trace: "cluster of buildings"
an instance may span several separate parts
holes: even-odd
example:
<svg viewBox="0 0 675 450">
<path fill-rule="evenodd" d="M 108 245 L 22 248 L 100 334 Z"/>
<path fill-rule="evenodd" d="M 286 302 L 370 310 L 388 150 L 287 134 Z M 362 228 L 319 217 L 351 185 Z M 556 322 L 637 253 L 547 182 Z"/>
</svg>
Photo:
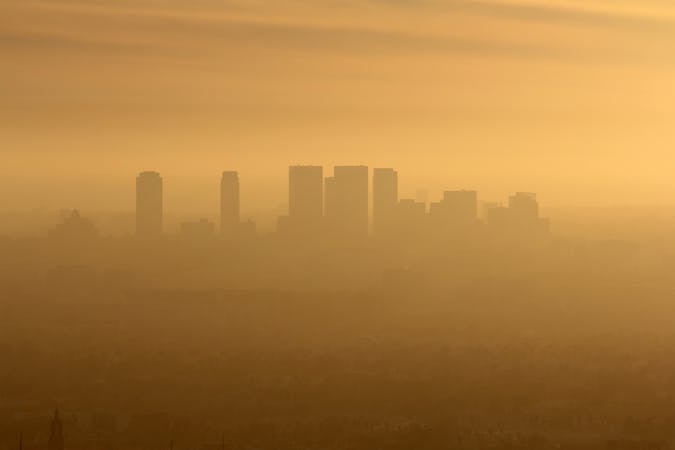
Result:
<svg viewBox="0 0 675 450">
<path fill-rule="evenodd" d="M 520 192 L 509 197 L 508 205 L 485 204 L 480 218 L 477 192 L 468 190 L 445 191 L 440 201 L 429 204 L 413 199 L 400 199 L 398 191 L 398 172 L 390 168 L 376 168 L 372 170 L 372 197 L 369 191 L 369 168 L 365 166 L 335 166 L 332 176 L 326 177 L 322 166 L 295 165 L 289 167 L 288 202 L 288 214 L 278 218 L 277 234 L 286 237 L 319 238 L 328 236 L 353 240 L 366 239 L 371 233 L 370 213 L 372 209 L 372 235 L 377 238 L 396 238 L 443 233 L 463 234 L 484 228 L 498 233 L 521 234 L 541 233 L 548 231 L 548 221 L 539 217 L 539 207 L 535 194 Z M 141 172 L 136 179 L 136 234 L 141 237 L 156 237 L 162 235 L 163 199 L 163 181 L 159 172 Z M 235 238 L 256 233 L 252 222 L 242 222 L 240 216 L 240 189 L 238 172 L 225 170 L 222 174 L 220 188 L 220 234 L 226 238 Z M 181 223 L 181 234 L 187 236 L 213 236 L 216 232 L 216 224 L 204 219 L 196 222 Z"/>
</svg>

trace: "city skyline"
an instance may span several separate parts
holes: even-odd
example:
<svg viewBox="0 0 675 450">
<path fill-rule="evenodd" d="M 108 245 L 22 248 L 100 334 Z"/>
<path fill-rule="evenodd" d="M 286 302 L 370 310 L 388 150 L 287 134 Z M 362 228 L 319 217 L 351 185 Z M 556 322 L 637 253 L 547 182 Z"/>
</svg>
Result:
<svg viewBox="0 0 675 450">
<path fill-rule="evenodd" d="M 2 3 L 2 85 L 6 87 L 0 109 L 3 162 L 0 172 L 0 210 L 59 208 L 65 203 L 85 208 L 123 209 L 133 191 L 125 179 L 141 167 L 153 168 L 172 180 L 170 210 L 210 210 L 215 194 L 209 196 L 212 167 L 235 167 L 257 190 L 243 194 L 247 203 L 273 208 L 286 181 L 279 169 L 291 161 L 340 166 L 351 162 L 411 169 L 400 187 L 403 193 L 417 185 L 438 193 L 451 172 L 459 189 L 464 185 L 498 199 L 508 191 L 533 190 L 555 205 L 674 204 L 672 176 L 674 137 L 669 119 L 675 114 L 672 67 L 674 6 L 661 0 L 616 3 L 602 0 L 490 0 L 486 2 L 348 1 L 337 7 L 326 1 L 293 0 L 272 5 L 267 2 L 237 0 L 193 2 L 140 0 L 119 5 L 85 0 L 43 2 L 7 0 Z"/>
<path fill-rule="evenodd" d="M 0 0 L 0 450 L 675 450 L 675 200 L 675 0 Z"/>
<path fill-rule="evenodd" d="M 505 227 L 515 220 L 521 224 L 540 221 L 537 197 L 534 193 L 520 192 L 510 195 L 505 206 L 498 202 L 483 202 L 480 209 L 477 191 L 463 190 L 444 190 L 439 201 L 427 204 L 412 198 L 399 198 L 398 185 L 398 172 L 392 168 L 375 168 L 371 170 L 366 166 L 334 166 L 333 175 L 324 177 L 323 166 L 291 165 L 288 169 L 288 200 L 286 213 L 278 216 L 275 230 L 278 234 L 299 237 L 327 235 L 341 235 L 350 239 L 364 238 L 370 235 L 392 239 L 399 233 L 417 233 L 427 219 L 438 229 L 467 229 L 473 227 L 480 221 L 491 227 Z M 218 226 L 221 237 L 236 239 L 242 228 L 239 172 L 232 170 L 222 172 L 220 188 L 220 220 L 217 226 L 204 217 L 195 222 L 180 223 L 180 234 L 210 236 Z M 140 237 L 159 237 L 162 233 L 163 207 L 163 180 L 159 172 L 145 171 L 138 175 L 136 185 L 136 235 Z"/>
</svg>

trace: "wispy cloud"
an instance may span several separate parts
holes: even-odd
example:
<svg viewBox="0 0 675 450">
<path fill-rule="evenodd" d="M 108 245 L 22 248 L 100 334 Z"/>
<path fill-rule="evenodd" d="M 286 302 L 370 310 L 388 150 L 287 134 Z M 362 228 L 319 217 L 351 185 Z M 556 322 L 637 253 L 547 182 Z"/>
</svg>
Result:
<svg viewBox="0 0 675 450">
<path fill-rule="evenodd" d="M 675 24 L 666 19 L 612 13 L 575 8 L 516 2 L 405 0 L 367 0 L 361 4 L 345 2 L 341 7 L 355 9 L 376 5 L 387 8 L 410 9 L 431 14 L 441 11 L 448 13 L 448 26 L 457 28 L 448 33 L 438 29 L 428 30 L 406 22 L 402 24 L 334 21 L 318 21 L 292 14 L 279 19 L 270 18 L 270 11 L 306 5 L 306 1 L 287 1 L 255 14 L 256 9 L 249 6 L 248 15 L 238 16 L 229 13 L 241 9 L 238 2 L 215 3 L 210 1 L 195 3 L 189 12 L 174 8 L 177 3 L 160 3 L 145 1 L 118 4 L 110 8 L 107 3 L 74 0 L 67 2 L 26 2 L 15 9 L 23 15 L 23 22 L 12 23 L 9 19 L 0 29 L 0 49 L 28 49 L 136 53 L 143 52 L 148 56 L 180 51 L 197 55 L 234 48 L 318 52 L 337 52 L 358 55 L 379 54 L 455 54 L 568 61 L 621 62 L 644 56 L 628 49 L 605 47 L 600 51 L 590 47 L 580 47 L 567 42 L 515 39 L 501 32 L 471 32 L 470 27 L 462 24 L 463 17 L 453 18 L 452 13 L 495 17 L 500 19 L 561 24 L 590 27 L 608 27 L 625 31 L 672 37 Z M 316 1 L 311 8 L 323 8 L 328 14 L 332 2 Z"/>
</svg>

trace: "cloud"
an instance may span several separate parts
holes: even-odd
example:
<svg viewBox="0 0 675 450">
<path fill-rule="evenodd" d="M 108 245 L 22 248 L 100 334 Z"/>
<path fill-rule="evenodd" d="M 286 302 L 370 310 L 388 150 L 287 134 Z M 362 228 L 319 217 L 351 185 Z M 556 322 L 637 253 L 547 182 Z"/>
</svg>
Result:
<svg viewBox="0 0 675 450">
<path fill-rule="evenodd" d="M 0 27 L 0 49 L 90 52 L 104 54 L 141 54 L 145 57 L 172 56 L 207 59 L 215 53 L 223 55 L 263 52 L 303 52 L 317 54 L 347 54 L 357 57 L 397 55 L 434 55 L 438 57 L 462 55 L 601 63 L 625 63 L 633 60 L 644 61 L 646 57 L 639 51 L 608 45 L 598 49 L 590 45 L 546 39 L 518 39 L 520 30 L 517 25 L 507 25 L 506 31 L 474 30 L 462 22 L 466 13 L 508 20 L 590 27 L 604 27 L 646 35 L 646 39 L 672 37 L 675 24 L 665 19 L 575 8 L 513 2 L 413 0 L 371 0 L 341 3 L 341 8 L 355 12 L 367 7 L 407 9 L 430 15 L 443 11 L 447 14 L 449 33 L 437 28 L 428 30 L 405 22 L 405 14 L 396 17 L 402 22 L 367 20 L 316 20 L 316 10 L 323 11 L 327 18 L 334 3 L 326 0 L 300 0 L 280 2 L 265 9 L 260 2 L 251 2 L 245 15 L 230 13 L 243 10 L 241 2 L 219 2 L 203 1 L 193 4 L 189 10 L 179 8 L 180 3 L 143 1 L 117 4 L 113 8 L 102 2 L 86 2 L 73 0 L 63 3 L 27 2 L 16 8 L 23 15 L 21 21 L 7 21 L 11 26 Z M 673 39 L 656 39 L 656 45 L 649 46 L 658 57 L 652 63 L 663 64 L 672 47 Z M 303 15 L 297 12 L 311 7 L 313 13 Z M 280 15 L 284 9 L 291 9 L 294 14 Z"/>
<path fill-rule="evenodd" d="M 607 9 L 603 10 L 599 9 L 595 10 L 540 4 L 508 2 L 465 1 L 465 2 L 454 2 L 455 7 L 468 11 L 511 19 L 549 23 L 561 23 L 580 26 L 602 27 L 620 29 L 626 31 L 632 31 L 654 33 L 666 32 L 672 36 L 672 31 L 675 27 L 675 23 L 672 19 L 633 14 L 617 13 Z"/>
</svg>

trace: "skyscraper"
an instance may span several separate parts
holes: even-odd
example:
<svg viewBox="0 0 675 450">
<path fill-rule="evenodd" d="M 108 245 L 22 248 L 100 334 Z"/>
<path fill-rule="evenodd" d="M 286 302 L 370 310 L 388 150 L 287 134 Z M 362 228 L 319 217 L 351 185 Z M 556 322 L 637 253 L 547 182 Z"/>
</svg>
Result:
<svg viewBox="0 0 675 450">
<path fill-rule="evenodd" d="M 535 193 L 518 192 L 509 197 L 509 203 L 508 207 L 493 208 L 488 211 L 488 224 L 491 229 L 503 233 L 508 232 L 510 236 L 524 237 L 528 238 L 545 236 L 549 231 L 549 221 L 539 217 L 539 207 L 536 195 Z"/>
<path fill-rule="evenodd" d="M 375 168 L 373 171 L 373 231 L 375 235 L 380 236 L 390 235 L 394 229 L 396 218 L 396 212 L 398 200 L 398 174 L 394 169 L 388 168 Z"/>
<path fill-rule="evenodd" d="M 330 222 L 337 215 L 336 206 L 337 202 L 336 193 L 336 183 L 334 177 L 326 177 L 324 180 L 324 191 L 325 195 L 324 202 L 324 215 Z"/>
<path fill-rule="evenodd" d="M 415 237 L 419 237 L 424 230 L 426 215 L 426 207 L 425 203 L 415 201 L 414 199 L 401 199 L 397 206 L 396 217 L 396 230 L 399 232 L 398 237 L 401 239 L 407 239 Z"/>
<path fill-rule="evenodd" d="M 238 172 L 234 171 L 223 171 L 221 179 L 221 190 L 220 195 L 221 199 L 220 210 L 221 223 L 220 224 L 222 236 L 233 237 L 237 232 L 240 221 L 240 190 Z"/>
<path fill-rule="evenodd" d="M 534 222 L 538 220 L 539 214 L 539 207 L 535 193 L 518 192 L 509 197 L 509 208 L 512 213 L 513 219 L 519 222 Z"/>
<path fill-rule="evenodd" d="M 162 233 L 163 209 L 163 180 L 159 173 L 150 171 L 146 171 L 139 174 L 136 179 L 136 234 L 141 237 L 159 237 Z"/>
<path fill-rule="evenodd" d="M 334 171 L 334 179 L 331 183 L 330 201 L 329 210 L 330 214 L 329 219 L 335 231 L 340 235 L 350 238 L 363 238 L 368 236 L 368 166 L 335 166 Z"/>
<path fill-rule="evenodd" d="M 475 229 L 478 224 L 478 204 L 476 191 L 458 190 L 454 191 L 445 191 L 440 202 L 435 202 L 431 203 L 429 213 L 429 224 L 432 230 L 440 235 L 444 235 L 450 232 L 456 236 L 459 231 L 460 235 Z"/>
<path fill-rule="evenodd" d="M 298 166 L 289 166 L 289 212 L 290 224 L 298 231 L 302 232 L 315 231 L 321 221 L 323 214 L 323 168 L 320 166 Z"/>
<path fill-rule="evenodd" d="M 474 222 L 477 218 L 478 203 L 477 200 L 477 191 L 458 190 L 460 191 L 445 191 L 442 202 L 442 207 L 444 211 L 451 223 L 470 224 Z"/>
</svg>

